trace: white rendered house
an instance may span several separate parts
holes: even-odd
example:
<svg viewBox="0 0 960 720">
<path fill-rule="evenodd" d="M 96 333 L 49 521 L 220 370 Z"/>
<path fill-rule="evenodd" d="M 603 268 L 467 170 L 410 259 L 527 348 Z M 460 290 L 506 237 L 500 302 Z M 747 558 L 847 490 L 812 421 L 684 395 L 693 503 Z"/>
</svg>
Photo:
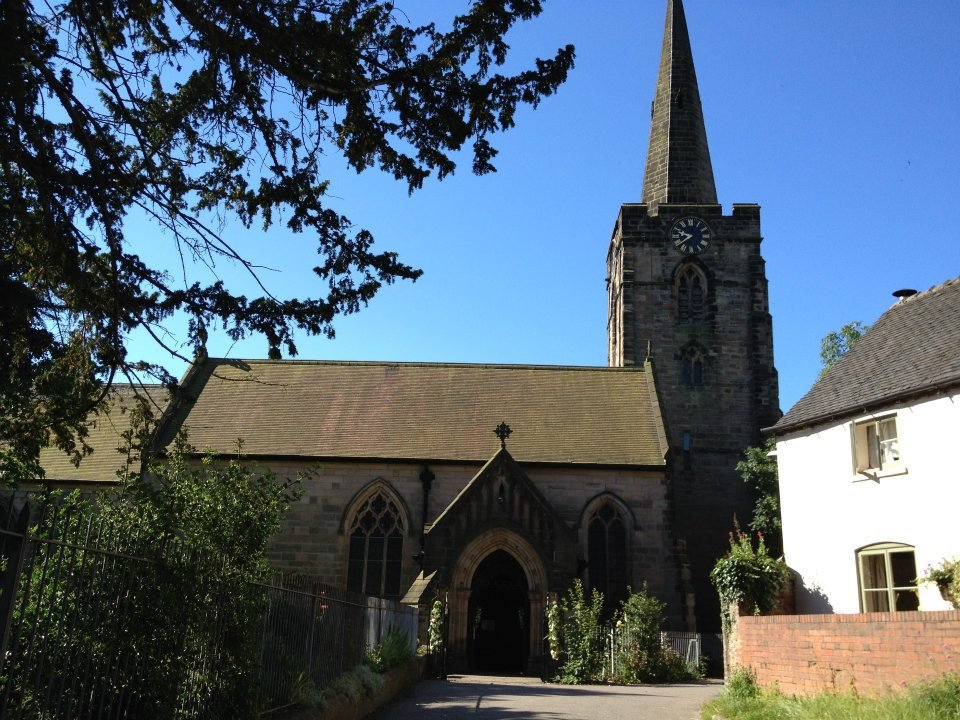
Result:
<svg viewBox="0 0 960 720">
<path fill-rule="evenodd" d="M 776 433 L 785 559 L 797 576 L 796 603 L 798 613 L 848 613 L 905 610 L 949 610 L 936 586 L 915 582 L 927 567 L 960 553 L 960 284 L 959 278 L 903 299 L 886 311 L 866 334 L 772 429 Z"/>
</svg>

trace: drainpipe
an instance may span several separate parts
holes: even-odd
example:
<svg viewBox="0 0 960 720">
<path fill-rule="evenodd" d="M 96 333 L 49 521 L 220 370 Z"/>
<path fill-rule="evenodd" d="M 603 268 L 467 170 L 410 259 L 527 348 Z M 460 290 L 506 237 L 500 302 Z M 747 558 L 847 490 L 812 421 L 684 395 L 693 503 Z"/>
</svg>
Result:
<svg viewBox="0 0 960 720">
<path fill-rule="evenodd" d="M 425 548 L 425 529 L 427 521 L 428 506 L 429 494 L 435 475 L 430 471 L 429 467 L 425 465 L 419 477 L 422 484 L 422 521 L 420 539 L 420 550 L 416 558 L 420 567 L 422 573 L 424 568 Z"/>
</svg>

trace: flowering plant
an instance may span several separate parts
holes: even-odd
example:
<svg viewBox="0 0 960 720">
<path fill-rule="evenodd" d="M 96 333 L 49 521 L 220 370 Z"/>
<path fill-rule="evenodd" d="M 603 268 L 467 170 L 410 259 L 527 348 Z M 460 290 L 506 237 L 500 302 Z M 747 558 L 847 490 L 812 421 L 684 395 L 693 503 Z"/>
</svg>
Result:
<svg viewBox="0 0 960 720">
<path fill-rule="evenodd" d="M 957 576 L 960 565 L 960 561 L 955 558 L 944 559 L 937 565 L 928 565 L 923 575 L 917 578 L 917 582 L 924 582 L 938 585 L 939 586 L 949 586 Z"/>
<path fill-rule="evenodd" d="M 954 557 L 944 559 L 937 565 L 928 565 L 924 574 L 915 580 L 919 583 L 924 582 L 938 585 L 942 598 L 950 602 L 955 609 L 960 609 L 960 560 Z"/>
</svg>

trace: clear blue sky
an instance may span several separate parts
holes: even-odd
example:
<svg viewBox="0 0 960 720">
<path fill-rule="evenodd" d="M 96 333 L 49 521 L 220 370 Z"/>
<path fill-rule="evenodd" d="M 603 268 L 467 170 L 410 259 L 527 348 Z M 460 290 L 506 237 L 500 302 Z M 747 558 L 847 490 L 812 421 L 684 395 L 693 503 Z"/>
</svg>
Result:
<svg viewBox="0 0 960 720">
<path fill-rule="evenodd" d="M 843 2 L 823 0 L 685 0 L 719 199 L 727 213 L 734 202 L 760 203 L 782 407 L 785 412 L 812 385 L 819 368 L 819 345 L 822 335 L 854 319 L 870 323 L 893 302 L 892 291 L 905 287 L 924 289 L 960 274 L 960 4 L 956 0 Z M 399 251 L 404 260 L 426 271 L 420 281 L 384 288 L 368 308 L 337 323 L 337 339 L 299 338 L 300 358 L 318 359 L 480 362 L 606 365 L 605 254 L 620 203 L 639 202 L 666 0 L 547 0 L 544 15 L 517 28 L 509 38 L 516 68 L 569 42 L 577 45 L 577 64 L 567 84 L 535 110 L 520 112 L 514 129 L 496 139 L 498 173 L 478 178 L 470 174 L 468 157 L 454 176 L 408 197 L 404 186 L 374 171 L 358 176 L 333 160 L 329 168 L 338 209 L 375 234 L 380 248 Z M 309 238 L 228 228 L 228 235 L 257 262 L 277 269 L 263 275 L 269 287 L 279 296 L 317 295 L 322 291 L 310 271 L 316 259 Z M 413 20 L 448 17 L 467 2 L 448 0 L 397 0 Z M 266 343 L 258 337 L 232 346 L 226 337 L 213 336 L 209 349 L 213 356 L 264 357 Z M 135 229 L 158 262 L 166 241 L 149 226 Z M 135 349 L 181 374 L 184 368 L 138 343 Z M 228 279 L 236 275 L 230 268 L 217 268 Z"/>
</svg>

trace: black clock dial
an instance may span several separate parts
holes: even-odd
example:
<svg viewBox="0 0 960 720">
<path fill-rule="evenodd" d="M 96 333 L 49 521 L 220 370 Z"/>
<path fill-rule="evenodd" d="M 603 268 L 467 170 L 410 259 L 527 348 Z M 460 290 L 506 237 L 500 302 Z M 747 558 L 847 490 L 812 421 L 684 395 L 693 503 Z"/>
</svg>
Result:
<svg viewBox="0 0 960 720">
<path fill-rule="evenodd" d="M 672 226 L 670 236 L 676 248 L 685 254 L 698 254 L 705 250 L 713 238 L 712 231 L 705 221 L 696 217 L 685 217 L 677 220 Z"/>
</svg>

